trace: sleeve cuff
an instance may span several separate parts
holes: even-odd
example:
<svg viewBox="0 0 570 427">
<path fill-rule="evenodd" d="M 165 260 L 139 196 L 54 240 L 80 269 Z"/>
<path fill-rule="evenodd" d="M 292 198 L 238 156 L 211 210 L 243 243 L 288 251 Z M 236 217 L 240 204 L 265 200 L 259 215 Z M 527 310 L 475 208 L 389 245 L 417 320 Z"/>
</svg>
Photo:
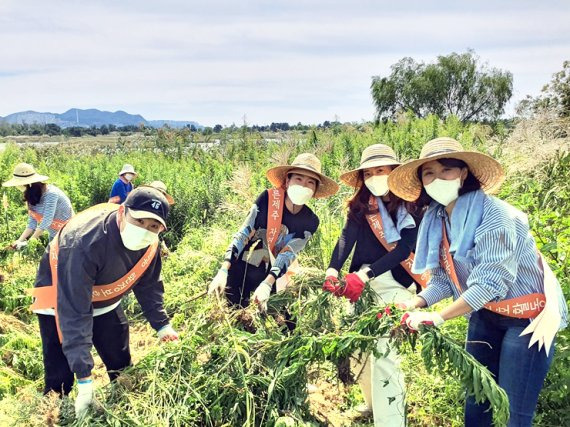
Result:
<svg viewBox="0 0 570 427">
<path fill-rule="evenodd" d="M 76 378 L 83 378 L 91 376 L 91 370 L 84 370 L 76 372 L 75 371 Z"/>
<path fill-rule="evenodd" d="M 441 295 L 441 293 L 437 288 L 433 286 L 428 286 L 428 287 L 417 295 L 418 296 L 425 300 L 428 307 L 433 305 L 442 300 L 447 296 Z"/>
<path fill-rule="evenodd" d="M 492 294 L 489 290 L 481 286 L 472 286 L 465 291 L 462 296 L 466 303 L 475 311 L 477 311 L 483 308 L 485 304 L 495 299 L 496 296 Z"/>
</svg>

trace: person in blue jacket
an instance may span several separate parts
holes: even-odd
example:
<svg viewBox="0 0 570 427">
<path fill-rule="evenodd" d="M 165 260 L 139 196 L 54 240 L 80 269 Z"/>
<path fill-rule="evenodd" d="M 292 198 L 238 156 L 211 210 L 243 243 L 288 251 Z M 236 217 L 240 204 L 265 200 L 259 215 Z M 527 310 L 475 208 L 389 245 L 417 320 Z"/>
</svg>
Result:
<svg viewBox="0 0 570 427">
<path fill-rule="evenodd" d="M 121 204 L 125 201 L 128 195 L 134 188 L 132 182 L 137 175 L 135 171 L 133 166 L 129 164 L 124 164 L 119 174 L 119 178 L 117 179 L 113 185 L 108 202 L 111 203 Z"/>
</svg>

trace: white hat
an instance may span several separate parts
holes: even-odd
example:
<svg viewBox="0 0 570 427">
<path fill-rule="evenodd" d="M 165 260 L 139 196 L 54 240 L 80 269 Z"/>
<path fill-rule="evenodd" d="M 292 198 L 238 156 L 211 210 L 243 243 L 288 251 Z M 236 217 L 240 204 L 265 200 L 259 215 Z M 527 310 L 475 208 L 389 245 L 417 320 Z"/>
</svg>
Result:
<svg viewBox="0 0 570 427">
<path fill-rule="evenodd" d="M 121 176 L 124 174 L 129 173 L 133 173 L 131 174 L 137 175 L 134 168 L 131 164 L 124 164 L 121 171 L 120 171 L 118 175 Z"/>
</svg>

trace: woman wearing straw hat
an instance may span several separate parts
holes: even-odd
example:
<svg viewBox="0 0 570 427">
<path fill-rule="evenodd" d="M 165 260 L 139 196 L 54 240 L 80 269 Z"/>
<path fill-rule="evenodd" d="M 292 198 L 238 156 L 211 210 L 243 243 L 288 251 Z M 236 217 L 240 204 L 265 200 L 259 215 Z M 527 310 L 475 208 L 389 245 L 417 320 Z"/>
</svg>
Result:
<svg viewBox="0 0 570 427">
<path fill-rule="evenodd" d="M 530 426 L 539 394 L 553 357 L 552 345 L 556 332 L 567 325 L 567 307 L 559 284 L 546 262 L 538 251 L 525 215 L 508 204 L 486 194 L 497 190 L 504 178 L 502 167 L 495 159 L 477 152 L 466 151 L 452 138 L 437 138 L 426 143 L 419 158 L 397 168 L 389 177 L 389 188 L 402 199 L 430 205 L 419 228 L 413 271 L 418 273 L 430 270 L 431 277 L 428 287 L 416 297 L 405 304 L 409 309 L 427 307 L 451 296 L 454 302 L 439 311 L 409 311 L 403 315 L 402 322 L 415 331 L 422 324 L 439 326 L 447 320 L 463 315 L 470 315 L 466 349 L 492 372 L 509 397 L 510 407 L 510 426 Z M 492 418 L 487 403 L 477 404 L 473 396 L 467 396 L 465 412 L 465 426 L 490 426 Z"/>
<path fill-rule="evenodd" d="M 388 190 L 388 177 L 394 168 L 400 164 L 393 149 L 381 143 L 366 147 L 362 154 L 359 167 L 341 175 L 340 179 L 346 184 L 355 188 L 355 193 L 348 205 L 348 214 L 345 226 L 332 254 L 323 289 L 354 302 L 359 298 L 366 284 L 373 290 L 375 302 L 382 305 L 409 300 L 415 293 L 414 279 L 401 264 L 409 257 L 416 244 L 416 218 L 409 212 L 414 208 Z M 366 406 L 360 412 L 373 412 L 375 426 L 405 426 L 406 422 L 403 373 L 400 368 L 400 357 L 391 351 L 386 357 L 378 358 L 370 356 L 360 368 L 359 382 L 365 398 Z M 354 254 L 343 288 L 339 285 L 338 274 L 355 246 Z M 379 338 L 378 348 L 381 353 L 386 353 L 388 346 L 388 338 Z"/>
<path fill-rule="evenodd" d="M 21 163 L 15 166 L 12 179 L 1 184 L 5 187 L 15 187 L 22 191 L 27 204 L 29 217 L 27 227 L 18 239 L 11 245 L 16 249 L 20 249 L 27 245 L 28 239 L 39 238 L 47 229 L 50 241 L 55 235 L 67 222 L 73 214 L 73 209 L 69 199 L 59 188 L 52 184 L 46 184 L 48 177 L 37 173 L 32 165 L 25 163 Z"/>
<path fill-rule="evenodd" d="M 293 262 L 315 232 L 319 224 L 319 219 L 306 204 L 311 198 L 325 198 L 338 192 L 338 185 L 331 179 L 321 173 L 321 162 L 312 154 L 304 153 L 297 156 L 291 164 L 274 167 L 267 171 L 266 176 L 274 188 L 262 192 L 253 205 L 242 227 L 235 235 L 226 253 L 222 265 L 209 287 L 209 294 L 225 292 L 227 298 L 232 305 L 239 307 L 248 306 L 252 291 L 254 300 L 262 310 L 266 310 L 269 294 L 281 289 L 281 282 L 286 282 L 287 274 Z M 276 280 L 280 278 L 280 283 L 276 287 Z"/>
<path fill-rule="evenodd" d="M 128 195 L 133 189 L 134 187 L 132 182 L 137 175 L 135 171 L 133 166 L 129 164 L 124 164 L 121 170 L 117 179 L 114 183 L 112 187 L 108 202 L 113 203 L 119 204 L 123 203 Z"/>
</svg>

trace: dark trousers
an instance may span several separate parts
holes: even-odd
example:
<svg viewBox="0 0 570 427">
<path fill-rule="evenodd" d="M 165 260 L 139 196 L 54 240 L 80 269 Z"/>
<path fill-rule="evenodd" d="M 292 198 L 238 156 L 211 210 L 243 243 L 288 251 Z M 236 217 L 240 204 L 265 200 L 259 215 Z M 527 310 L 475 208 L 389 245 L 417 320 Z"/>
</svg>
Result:
<svg viewBox="0 0 570 427">
<path fill-rule="evenodd" d="M 121 305 L 107 313 L 93 318 L 93 344 L 106 367 L 111 382 L 119 375 L 120 371 L 127 367 L 131 364 L 131 359 L 129 345 L 129 331 L 127 319 Z M 66 357 L 63 352 L 57 331 L 54 316 L 38 314 L 39 325 L 42 345 L 45 379 L 44 395 L 52 391 L 59 393 L 67 394 L 71 391 L 74 381 L 74 375 L 70 368 Z"/>
<path fill-rule="evenodd" d="M 505 391 L 509 398 L 510 410 L 510 416 L 508 427 L 530 427 L 531 425 L 539 394 L 553 358 L 555 348 L 551 348 L 548 357 L 543 347 L 539 352 L 537 343 L 528 349 L 531 334 L 519 336 L 529 323 L 529 319 L 519 319 L 502 316 L 485 309 L 482 309 L 472 314 L 469 324 L 466 350 L 471 354 L 493 374 L 497 382 Z M 488 403 L 476 404 L 474 397 L 470 396 L 466 399 L 465 418 L 465 427 L 480 427 L 492 425 L 492 415 Z"/>
</svg>

